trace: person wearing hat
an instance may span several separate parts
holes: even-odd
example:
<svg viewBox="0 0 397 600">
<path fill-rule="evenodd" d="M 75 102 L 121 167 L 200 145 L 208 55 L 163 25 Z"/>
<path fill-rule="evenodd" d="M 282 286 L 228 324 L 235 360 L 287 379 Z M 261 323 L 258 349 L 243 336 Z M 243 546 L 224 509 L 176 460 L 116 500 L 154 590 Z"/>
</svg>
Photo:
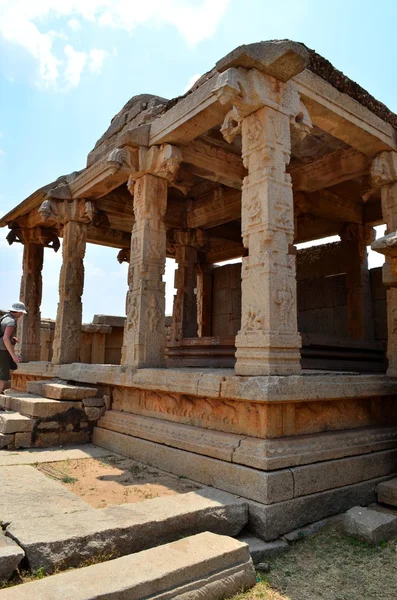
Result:
<svg viewBox="0 0 397 600">
<path fill-rule="evenodd" d="M 17 320 L 25 314 L 27 314 L 24 303 L 20 302 L 15 302 L 7 312 L 0 320 L 0 395 L 9 385 L 10 375 L 10 371 L 16 368 L 16 363 L 21 362 L 21 358 L 15 354 L 14 347 L 18 340 L 14 335 L 17 325 Z"/>
</svg>

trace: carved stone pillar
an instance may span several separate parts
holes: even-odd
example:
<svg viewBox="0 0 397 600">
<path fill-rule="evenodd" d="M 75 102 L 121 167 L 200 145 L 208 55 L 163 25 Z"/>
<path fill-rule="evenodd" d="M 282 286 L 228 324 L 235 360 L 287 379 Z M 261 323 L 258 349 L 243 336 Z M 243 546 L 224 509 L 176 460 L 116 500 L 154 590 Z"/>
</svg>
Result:
<svg viewBox="0 0 397 600">
<path fill-rule="evenodd" d="M 373 161 L 371 169 L 372 184 L 376 187 L 380 187 L 383 217 L 387 227 L 385 237 L 378 240 L 371 245 L 373 249 L 385 255 L 386 259 L 383 269 L 383 282 L 387 289 L 387 315 L 388 331 L 387 356 L 389 364 L 387 372 L 389 376 L 397 377 L 397 256 L 392 244 L 388 240 L 397 229 L 397 152 L 381 152 Z"/>
<path fill-rule="evenodd" d="M 122 355 L 122 364 L 138 367 L 158 367 L 164 365 L 165 337 L 165 284 L 162 279 L 165 270 L 166 248 L 166 232 L 164 221 L 167 203 L 167 180 L 150 174 L 146 174 L 136 180 L 134 187 L 134 203 L 135 221 L 131 238 L 131 251 L 128 278 L 129 289 L 127 294 L 126 313 L 127 318 L 124 333 L 124 339 Z"/>
<path fill-rule="evenodd" d="M 212 336 L 212 297 L 213 275 L 213 265 L 201 260 L 198 265 L 197 276 L 197 294 L 198 316 L 198 333 L 199 337 Z"/>
<path fill-rule="evenodd" d="M 41 315 L 40 310 L 42 295 L 42 272 L 44 252 L 44 246 L 33 243 L 25 243 L 23 255 L 23 270 L 21 282 L 20 295 L 21 300 L 25 303 L 26 309 L 28 314 L 24 316 L 19 327 L 19 347 L 22 358 L 24 362 L 40 360 L 40 333 Z"/>
<path fill-rule="evenodd" d="M 242 119 L 243 161 L 249 175 L 244 179 L 242 195 L 242 232 L 244 245 L 248 250 L 248 256 L 243 258 L 242 269 L 242 319 L 241 328 L 236 338 L 236 374 L 243 375 L 297 374 L 301 372 L 300 361 L 301 340 L 297 327 L 297 307 L 295 269 L 293 196 L 290 176 L 285 171 L 290 158 L 290 120 L 288 115 L 266 106 Z"/>
<path fill-rule="evenodd" d="M 84 266 L 83 261 L 85 254 L 87 224 L 75 221 L 68 221 L 64 223 L 63 234 L 63 245 L 62 249 L 63 261 L 60 274 L 59 287 L 59 299 L 53 345 L 53 354 L 52 363 L 57 364 L 65 364 L 79 361 L 80 357 L 82 316 L 82 304 L 81 299 L 84 286 Z"/>
<path fill-rule="evenodd" d="M 175 281 L 174 285 L 177 291 L 174 297 L 173 314 L 171 330 L 171 342 L 176 343 L 180 341 L 185 337 L 197 337 L 198 333 L 197 312 L 197 299 L 196 295 L 197 281 L 196 267 L 197 261 L 197 244 L 196 233 L 194 230 L 178 231 L 174 233 L 175 253 L 175 259 L 178 266 L 175 275 Z"/>
<path fill-rule="evenodd" d="M 347 300 L 348 310 L 348 323 L 349 335 L 355 339 L 374 339 L 374 325 L 372 309 L 372 302 L 368 266 L 367 246 L 373 241 L 375 232 L 373 228 L 365 225 L 350 223 L 343 228 L 340 234 L 345 249 L 346 265 Z"/>
</svg>

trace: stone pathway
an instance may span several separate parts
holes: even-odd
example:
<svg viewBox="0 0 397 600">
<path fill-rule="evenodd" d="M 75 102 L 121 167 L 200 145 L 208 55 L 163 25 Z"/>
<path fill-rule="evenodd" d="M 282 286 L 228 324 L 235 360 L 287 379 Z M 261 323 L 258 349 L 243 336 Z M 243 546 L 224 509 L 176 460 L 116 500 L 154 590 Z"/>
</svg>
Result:
<svg viewBox="0 0 397 600">
<path fill-rule="evenodd" d="M 147 500 L 134 504 L 117 505 L 96 509 L 56 481 L 48 477 L 38 470 L 35 465 L 69 459 L 90 460 L 94 457 L 121 459 L 118 455 L 87 444 L 87 447 L 49 450 L 0 451 L 0 520 L 3 531 L 0 538 L 0 563 L 9 565 L 0 578 L 7 581 L 23 557 L 32 572 L 40 570 L 49 574 L 72 567 L 80 567 L 87 562 L 100 562 L 104 565 L 103 572 L 107 573 L 109 560 L 120 556 L 131 555 L 206 531 L 225 536 L 237 536 L 248 523 L 248 507 L 245 500 L 213 488 L 202 488 L 195 491 Z M 23 584 L 14 590 L 24 590 L 29 584 Z M 9 595 L 16 598 L 25 596 Z M 0 591 L 1 598 L 5 591 Z"/>
</svg>

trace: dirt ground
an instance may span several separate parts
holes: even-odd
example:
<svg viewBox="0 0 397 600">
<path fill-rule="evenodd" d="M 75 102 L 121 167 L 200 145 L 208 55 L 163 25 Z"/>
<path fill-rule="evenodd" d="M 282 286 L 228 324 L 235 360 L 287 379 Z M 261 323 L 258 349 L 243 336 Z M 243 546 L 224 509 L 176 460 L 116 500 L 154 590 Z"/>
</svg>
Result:
<svg viewBox="0 0 397 600">
<path fill-rule="evenodd" d="M 294 543 L 288 552 L 268 562 L 269 571 L 265 573 L 257 572 L 258 583 L 252 590 L 234 597 L 232 600 L 397 600 L 397 539 L 375 547 L 345 535 L 337 525 L 323 530 L 314 536 Z"/>
<path fill-rule="evenodd" d="M 109 505 L 140 502 L 148 499 L 192 491 L 203 486 L 184 478 L 169 474 L 147 466 L 130 459 L 116 456 L 110 456 L 105 458 L 97 459 L 98 458 L 70 460 L 49 463 L 35 464 L 36 468 L 46 475 L 52 478 L 96 508 L 103 508 Z"/>
</svg>

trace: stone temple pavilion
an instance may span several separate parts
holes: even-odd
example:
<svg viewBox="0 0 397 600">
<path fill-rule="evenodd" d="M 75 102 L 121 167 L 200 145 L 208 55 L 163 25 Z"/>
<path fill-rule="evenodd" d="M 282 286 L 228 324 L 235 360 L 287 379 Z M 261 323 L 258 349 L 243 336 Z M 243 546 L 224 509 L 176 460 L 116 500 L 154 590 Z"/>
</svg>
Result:
<svg viewBox="0 0 397 600">
<path fill-rule="evenodd" d="M 252 527 L 268 540 L 298 526 L 373 500 L 376 484 L 397 471 L 397 289 L 397 116 L 320 56 L 299 43 L 285 40 L 255 43 L 238 48 L 217 62 L 185 95 L 171 100 L 145 94 L 133 97 L 116 116 L 88 156 L 86 167 L 39 188 L 0 220 L 0 226 L 11 228 L 7 240 L 24 244 L 21 298 L 28 307 L 20 332 L 24 362 L 13 375 L 13 389 L 24 391 L 28 381 L 56 378 L 98 386 L 107 397 L 107 409 L 93 431 L 96 444 L 147 463 L 248 498 Z M 86 364 L 82 358 L 82 295 L 84 284 L 84 257 L 87 242 L 117 248 L 119 260 L 129 262 L 125 323 L 120 364 Z M 45 247 L 57 250 L 61 236 L 63 259 L 51 361 L 40 361 L 41 272 Z M 177 265 L 172 323 L 166 336 L 163 274 L 167 257 L 175 258 Z M 383 269 L 368 269 L 367 248 L 370 244 L 387 257 Z M 339 234 L 337 243 L 297 250 L 296 244 Z M 374 225 L 387 224 L 386 236 L 375 241 Z M 221 262 L 241 257 L 243 262 L 216 266 Z"/>
</svg>

